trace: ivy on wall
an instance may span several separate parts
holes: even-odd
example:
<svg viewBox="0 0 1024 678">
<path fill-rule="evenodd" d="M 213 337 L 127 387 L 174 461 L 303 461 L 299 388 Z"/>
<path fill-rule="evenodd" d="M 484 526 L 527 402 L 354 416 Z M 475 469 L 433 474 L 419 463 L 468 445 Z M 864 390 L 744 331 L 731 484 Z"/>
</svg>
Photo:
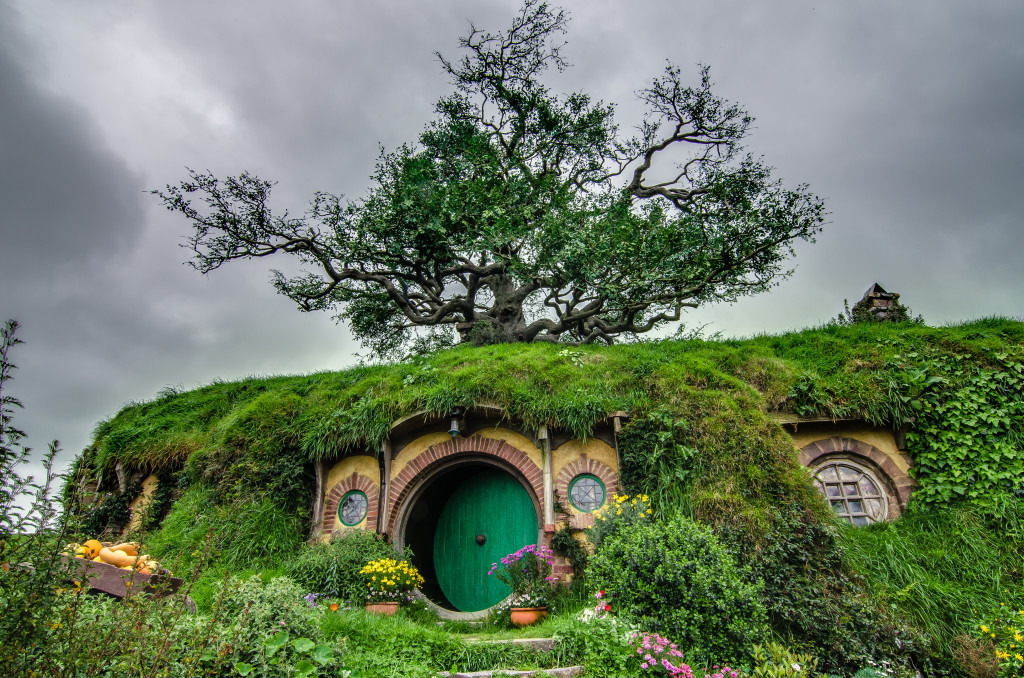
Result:
<svg viewBox="0 0 1024 678">
<path fill-rule="evenodd" d="M 1003 351 L 992 355 L 990 365 L 980 366 L 972 356 L 957 354 L 931 356 L 906 373 L 907 390 L 903 396 L 916 414 L 914 428 L 908 433 L 907 441 L 915 460 L 915 475 L 919 482 L 914 498 L 929 503 L 966 500 L 985 506 L 1012 496 L 1024 496 L 1024 361 Z"/>
</svg>

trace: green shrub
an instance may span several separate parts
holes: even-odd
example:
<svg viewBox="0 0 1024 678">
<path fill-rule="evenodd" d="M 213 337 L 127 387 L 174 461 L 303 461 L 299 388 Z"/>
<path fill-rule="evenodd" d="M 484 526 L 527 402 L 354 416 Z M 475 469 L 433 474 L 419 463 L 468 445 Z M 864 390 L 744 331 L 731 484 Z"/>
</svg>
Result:
<svg viewBox="0 0 1024 678">
<path fill-rule="evenodd" d="M 555 621 L 555 633 L 559 639 L 556 650 L 562 666 L 577 664 L 585 665 L 588 671 L 587 675 L 601 676 L 605 678 L 635 676 L 637 667 L 631 665 L 630 656 L 634 651 L 629 642 L 634 632 L 632 628 L 621 620 L 613 617 L 590 617 L 586 621 L 576 618 L 565 618 Z"/>
<path fill-rule="evenodd" d="M 289 565 L 289 575 L 307 591 L 339 598 L 362 601 L 365 596 L 364 585 L 359 574 L 360 569 L 370 561 L 395 556 L 394 548 L 377 535 L 367 530 L 350 530 L 338 534 L 329 542 L 316 544 L 302 549 L 301 554 Z M 411 562 L 411 554 L 407 549 L 403 558 Z"/>
<path fill-rule="evenodd" d="M 724 531 L 723 537 L 750 565 L 753 575 L 763 583 L 762 596 L 772 629 L 802 650 L 809 650 L 818 657 L 820 669 L 829 673 L 851 674 L 871 660 L 886 659 L 901 667 L 923 667 L 932 649 L 919 633 L 888 613 L 868 594 L 864 582 L 850 570 L 844 550 L 838 540 L 838 527 L 832 523 L 823 523 L 811 512 L 795 503 L 772 510 L 771 527 L 761 543 L 754 545 L 742 543 L 743 534 L 737 531 Z"/>
<path fill-rule="evenodd" d="M 771 642 L 763 645 L 755 645 L 753 649 L 753 663 L 750 675 L 753 678 L 810 678 L 817 675 L 817 659 L 809 654 L 799 654 L 791 651 L 780 643 Z"/>
<path fill-rule="evenodd" d="M 663 522 L 639 523 L 626 526 L 604 540 L 592 559 L 590 573 L 595 583 L 603 587 L 614 612 L 627 615 L 645 630 L 655 631 L 676 641 L 689 656 L 702 660 L 730 660 L 745 656 L 752 645 L 760 640 L 765 630 L 765 612 L 760 599 L 760 586 L 750 582 L 749 572 L 738 564 L 709 528 L 682 517 L 674 517 Z"/>
<path fill-rule="evenodd" d="M 220 592 L 219 612 L 226 621 L 233 621 L 240 627 L 234 640 L 237 646 L 254 651 L 258 649 L 264 639 L 280 631 L 286 631 L 294 637 L 316 638 L 319 634 L 318 614 L 310 603 L 304 599 L 305 591 L 294 581 L 287 577 L 276 577 L 265 584 L 258 574 L 244 580 L 230 578 L 225 581 Z"/>
</svg>

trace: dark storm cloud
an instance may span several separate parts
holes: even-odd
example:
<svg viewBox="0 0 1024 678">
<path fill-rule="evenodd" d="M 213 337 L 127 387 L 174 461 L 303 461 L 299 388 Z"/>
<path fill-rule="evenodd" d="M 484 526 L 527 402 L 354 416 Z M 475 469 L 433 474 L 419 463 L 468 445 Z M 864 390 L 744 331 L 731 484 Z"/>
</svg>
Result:
<svg viewBox="0 0 1024 678">
<path fill-rule="evenodd" d="M 269 260 L 232 265 L 203 278 L 183 264 L 189 253 L 178 246 L 189 225 L 160 208 L 144 190 L 183 179 L 186 165 L 227 175 L 247 170 L 276 181 L 275 207 L 301 213 L 315 189 L 361 196 L 379 150 L 416 139 L 448 85 L 432 52 L 454 55 L 469 18 L 485 29 L 504 28 L 519 2 L 238 2 L 60 3 L 43 0 L 14 0 L 0 6 L 0 313 L 22 319 L 28 345 L 20 347 L 15 391 L 29 406 L 21 425 L 40 438 L 59 435 L 77 452 L 95 421 L 113 414 L 124 401 L 150 398 L 164 385 L 196 386 L 214 378 L 334 368 L 353 361 L 350 335 L 323 314 L 301 314 L 267 285 Z M 1024 285 L 1019 189 L 1024 171 L 1024 4 L 884 1 L 829 3 L 650 0 L 642 10 L 618 0 L 567 3 L 572 14 L 566 53 L 574 68 L 545 77 L 555 91 L 583 91 L 618 105 L 620 123 L 627 128 L 641 116 L 634 94 L 670 60 L 695 78 L 697 62 L 710 64 L 719 94 L 744 104 L 757 118 L 749 148 L 775 166 L 787 185 L 805 181 L 827 200 L 831 221 L 816 244 L 798 246 L 795 276 L 770 293 L 690 316 L 730 335 L 799 327 L 827 320 L 876 281 L 903 293 L 903 300 L 933 323 L 991 313 L 1019 316 Z"/>
<path fill-rule="evenodd" d="M 0 119 L 4 124 L 0 142 L 0 216 L 0 263 L 6 285 L 21 283 L 30 291 L 50 284 L 63 266 L 82 263 L 98 255 L 116 257 L 132 246 L 142 222 L 141 181 L 126 168 L 125 163 L 107 150 L 90 118 L 74 103 L 44 91 L 28 79 L 29 57 L 22 51 L 14 52 L 21 41 L 11 31 L 12 23 L 0 8 Z M 10 295 L 5 295 L 5 305 L 12 302 Z"/>
<path fill-rule="evenodd" d="M 15 317 L 24 325 L 20 336 L 30 343 L 13 351 L 14 362 L 21 367 L 9 388 L 26 404 L 26 411 L 18 415 L 18 425 L 30 433 L 29 444 L 40 450 L 47 439 L 90 428 L 95 417 L 81 406 L 95 399 L 94 387 L 104 377 L 88 367 L 90 353 L 83 350 L 89 322 L 96 310 L 87 308 L 102 299 L 80 299 L 81 290 L 97 291 L 90 276 L 99 264 L 122 257 L 136 242 L 143 219 L 140 179 L 104 146 L 99 130 L 82 108 L 64 97 L 43 90 L 32 77 L 45 67 L 28 42 L 13 30 L 17 23 L 10 8 L 0 7 L 0 177 L 0 321 Z"/>
</svg>

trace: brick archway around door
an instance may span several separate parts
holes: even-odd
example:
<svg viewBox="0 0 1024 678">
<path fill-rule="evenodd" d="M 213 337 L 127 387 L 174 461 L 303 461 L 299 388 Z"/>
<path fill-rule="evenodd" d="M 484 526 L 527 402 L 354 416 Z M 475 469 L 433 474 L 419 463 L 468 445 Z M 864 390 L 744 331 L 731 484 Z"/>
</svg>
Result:
<svg viewBox="0 0 1024 678">
<path fill-rule="evenodd" d="M 594 521 L 593 513 L 585 513 L 581 514 L 569 512 L 569 489 L 571 481 L 578 475 L 587 474 L 597 477 L 605 487 L 607 504 L 618 492 L 618 485 L 617 474 L 610 468 L 602 462 L 588 458 L 584 453 L 580 458 L 564 466 L 555 479 L 554 486 L 558 498 L 567 512 L 571 527 L 575 529 L 584 529 L 592 526 Z"/>
<path fill-rule="evenodd" d="M 856 461 L 856 457 L 869 460 L 886 475 L 894 488 L 901 507 L 905 507 L 916 482 L 899 468 L 890 456 L 872 445 L 853 438 L 839 437 L 832 437 L 811 442 L 800 449 L 800 463 L 807 468 L 813 468 L 819 459 L 826 457 L 838 457 L 847 456 Z"/>
<path fill-rule="evenodd" d="M 517 470 L 530 486 L 538 499 L 543 498 L 543 478 L 541 468 L 524 452 L 499 439 L 487 438 L 475 435 L 467 438 L 457 438 L 431 446 L 411 460 L 391 483 L 387 513 L 387 532 L 392 535 L 396 527 L 398 509 L 424 478 L 428 476 L 434 469 L 450 461 L 469 456 L 494 456 Z"/>
<path fill-rule="evenodd" d="M 377 531 L 379 496 L 379 492 L 376 484 L 367 477 L 354 472 L 337 483 L 331 490 L 325 503 L 322 530 L 322 535 L 330 535 L 334 529 L 336 524 L 343 528 L 347 527 L 342 524 L 337 514 L 340 501 L 348 492 L 356 490 L 363 492 L 366 496 L 368 503 L 365 528 L 360 528 L 372 531 Z"/>
</svg>

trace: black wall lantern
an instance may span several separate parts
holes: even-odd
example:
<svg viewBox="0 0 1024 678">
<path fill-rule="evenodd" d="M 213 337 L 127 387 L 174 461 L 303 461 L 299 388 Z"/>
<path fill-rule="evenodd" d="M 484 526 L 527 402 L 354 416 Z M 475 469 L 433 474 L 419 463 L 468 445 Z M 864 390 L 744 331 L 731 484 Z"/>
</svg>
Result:
<svg viewBox="0 0 1024 678">
<path fill-rule="evenodd" d="M 457 407 L 452 410 L 450 428 L 448 432 L 454 438 L 461 434 L 462 418 L 464 411 L 462 407 Z"/>
</svg>

